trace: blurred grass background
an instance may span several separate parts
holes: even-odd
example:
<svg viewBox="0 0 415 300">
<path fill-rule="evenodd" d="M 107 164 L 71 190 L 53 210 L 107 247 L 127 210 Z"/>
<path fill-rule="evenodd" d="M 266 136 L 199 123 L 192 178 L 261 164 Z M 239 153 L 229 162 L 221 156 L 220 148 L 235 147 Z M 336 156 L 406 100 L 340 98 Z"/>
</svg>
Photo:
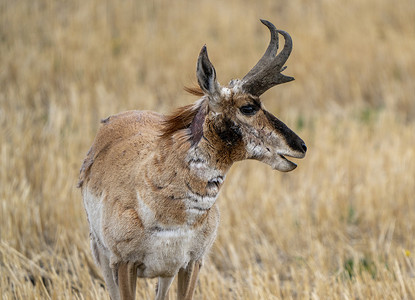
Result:
<svg viewBox="0 0 415 300">
<path fill-rule="evenodd" d="M 222 84 L 246 74 L 262 55 L 269 41 L 269 32 L 258 20 L 263 17 L 291 34 L 295 46 L 284 73 L 295 77 L 296 81 L 271 89 L 262 98 L 266 107 L 299 134 L 310 149 L 295 171 L 287 174 L 278 173 L 257 162 L 238 162 L 231 170 L 219 199 L 222 217 L 217 240 L 202 271 L 195 299 L 415 299 L 415 179 L 415 2 L 411 0 L 392 1 L 378 0 L 206 1 L 131 1 L 0 0 L 0 293 L 4 299 L 94 299 L 107 297 L 102 278 L 94 265 L 89 249 L 88 228 L 80 194 L 76 187 L 79 167 L 97 131 L 99 120 L 111 114 L 130 109 L 148 109 L 166 113 L 178 106 L 197 100 L 183 91 L 183 85 L 195 85 L 195 63 L 200 49 L 205 43 Z M 146 299 L 154 296 L 155 280 L 139 280 L 138 297 Z"/>
</svg>

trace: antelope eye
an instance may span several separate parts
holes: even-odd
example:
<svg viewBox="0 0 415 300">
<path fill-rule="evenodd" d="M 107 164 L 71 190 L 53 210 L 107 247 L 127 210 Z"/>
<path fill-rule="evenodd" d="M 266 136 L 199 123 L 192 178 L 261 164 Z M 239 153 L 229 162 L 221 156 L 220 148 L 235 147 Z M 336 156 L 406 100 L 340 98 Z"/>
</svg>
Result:
<svg viewBox="0 0 415 300">
<path fill-rule="evenodd" d="M 257 107 L 253 105 L 247 105 L 240 107 L 240 110 L 242 114 L 249 116 L 255 115 L 258 110 L 258 107 Z"/>
</svg>

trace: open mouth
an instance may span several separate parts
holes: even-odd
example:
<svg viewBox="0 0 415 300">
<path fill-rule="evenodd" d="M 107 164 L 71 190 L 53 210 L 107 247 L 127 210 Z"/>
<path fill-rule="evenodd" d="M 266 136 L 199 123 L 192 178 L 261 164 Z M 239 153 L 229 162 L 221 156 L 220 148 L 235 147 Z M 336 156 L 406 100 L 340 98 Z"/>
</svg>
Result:
<svg viewBox="0 0 415 300">
<path fill-rule="evenodd" d="M 280 157 L 288 163 L 293 166 L 295 167 L 293 168 L 297 167 L 297 164 L 287 159 L 284 155 L 280 154 L 279 155 Z M 293 156 L 286 155 L 286 156 L 293 157 Z"/>
<path fill-rule="evenodd" d="M 305 153 L 286 153 L 282 152 L 284 153 L 277 153 L 277 159 L 274 161 L 273 168 L 274 169 L 284 172 L 288 172 L 294 170 L 297 166 L 297 164 L 287 159 L 286 157 L 299 158 L 303 158 L 305 155 Z"/>
</svg>

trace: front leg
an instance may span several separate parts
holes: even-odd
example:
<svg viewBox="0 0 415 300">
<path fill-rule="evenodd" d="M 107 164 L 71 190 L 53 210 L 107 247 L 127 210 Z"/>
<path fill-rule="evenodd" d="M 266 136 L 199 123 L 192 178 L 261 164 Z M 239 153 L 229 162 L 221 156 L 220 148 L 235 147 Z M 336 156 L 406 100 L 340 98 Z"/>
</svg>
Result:
<svg viewBox="0 0 415 300">
<path fill-rule="evenodd" d="M 192 300 L 193 296 L 195 290 L 199 272 L 202 265 L 202 260 L 190 262 L 186 268 L 180 270 L 178 274 L 178 286 L 177 299 L 182 300 Z"/>
<path fill-rule="evenodd" d="M 174 276 L 170 277 L 159 277 L 156 290 L 156 300 L 168 300 L 169 298 L 168 292 L 172 282 L 174 280 Z"/>
<path fill-rule="evenodd" d="M 118 283 L 120 295 L 120 300 L 134 300 L 135 298 L 136 291 L 137 271 L 137 267 L 135 263 L 131 262 L 127 262 L 125 263 L 121 263 L 118 267 Z"/>
</svg>

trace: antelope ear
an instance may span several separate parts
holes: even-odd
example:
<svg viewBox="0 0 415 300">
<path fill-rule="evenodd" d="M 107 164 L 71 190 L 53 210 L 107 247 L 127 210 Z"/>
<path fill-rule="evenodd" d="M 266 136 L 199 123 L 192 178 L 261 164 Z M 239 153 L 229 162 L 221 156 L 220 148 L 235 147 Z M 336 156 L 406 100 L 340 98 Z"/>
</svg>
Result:
<svg viewBox="0 0 415 300">
<path fill-rule="evenodd" d="M 209 103 L 212 108 L 217 107 L 220 101 L 220 86 L 216 79 L 216 72 L 214 67 L 210 61 L 208 57 L 207 50 L 206 46 L 203 46 L 198 57 L 196 74 L 199 85 L 205 94 L 209 96 Z"/>
</svg>

